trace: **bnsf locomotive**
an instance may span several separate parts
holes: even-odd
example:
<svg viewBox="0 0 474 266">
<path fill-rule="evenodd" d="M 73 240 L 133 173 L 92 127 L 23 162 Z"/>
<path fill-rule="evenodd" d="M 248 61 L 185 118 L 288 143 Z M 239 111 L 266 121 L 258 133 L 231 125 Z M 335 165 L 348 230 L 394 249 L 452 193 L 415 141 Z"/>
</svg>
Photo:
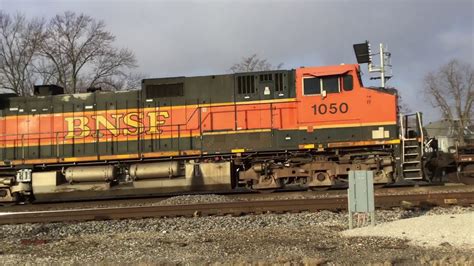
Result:
<svg viewBox="0 0 474 266">
<path fill-rule="evenodd" d="M 55 86 L 35 86 L 35 96 L 22 97 L 3 95 L 0 102 L 0 202 L 32 199 L 40 201 L 95 198 L 228 189 L 243 187 L 264 191 L 293 187 L 308 188 L 329 187 L 345 181 L 349 170 L 374 170 L 374 182 L 384 184 L 406 179 L 421 179 L 422 135 L 419 115 L 412 126 L 406 119 L 398 119 L 396 90 L 363 87 L 358 65 L 339 65 L 322 67 L 304 67 L 296 69 L 206 76 L 143 79 L 141 90 L 112 92 L 96 91 L 74 94 L 64 94 L 62 88 Z"/>
</svg>

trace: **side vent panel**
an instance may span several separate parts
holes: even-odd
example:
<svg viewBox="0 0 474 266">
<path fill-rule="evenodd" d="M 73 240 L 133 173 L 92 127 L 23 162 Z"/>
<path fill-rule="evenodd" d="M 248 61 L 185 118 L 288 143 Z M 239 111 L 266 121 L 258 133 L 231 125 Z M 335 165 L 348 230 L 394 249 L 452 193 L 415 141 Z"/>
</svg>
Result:
<svg viewBox="0 0 474 266">
<path fill-rule="evenodd" d="M 281 73 L 276 73 L 275 76 L 275 91 L 278 92 L 279 92 L 283 91 L 284 87 L 283 76 L 285 74 Z"/>
<path fill-rule="evenodd" d="M 237 79 L 238 94 L 253 94 L 256 92 L 255 85 L 255 78 L 253 75 L 249 75 L 247 76 L 238 76 Z"/>
<path fill-rule="evenodd" d="M 175 83 L 173 84 L 160 84 L 156 85 L 154 84 L 146 85 L 145 89 L 146 91 L 146 98 L 159 98 L 176 97 L 180 97 L 184 96 L 184 83 Z"/>
</svg>

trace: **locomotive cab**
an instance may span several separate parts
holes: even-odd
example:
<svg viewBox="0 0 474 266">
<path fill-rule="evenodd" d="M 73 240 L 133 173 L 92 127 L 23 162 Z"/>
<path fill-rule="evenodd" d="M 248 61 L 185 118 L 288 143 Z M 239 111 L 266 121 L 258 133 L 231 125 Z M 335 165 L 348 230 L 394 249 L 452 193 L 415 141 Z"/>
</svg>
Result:
<svg viewBox="0 0 474 266">
<path fill-rule="evenodd" d="M 341 65 L 326 67 L 302 68 L 296 70 L 296 93 L 298 101 L 298 127 L 313 129 L 331 129 L 327 137 L 319 142 L 335 142 L 346 141 L 351 142 L 376 140 L 379 141 L 397 139 L 397 131 L 396 96 L 394 92 L 378 90 L 362 87 L 358 74 L 359 70 L 359 65 Z"/>
</svg>

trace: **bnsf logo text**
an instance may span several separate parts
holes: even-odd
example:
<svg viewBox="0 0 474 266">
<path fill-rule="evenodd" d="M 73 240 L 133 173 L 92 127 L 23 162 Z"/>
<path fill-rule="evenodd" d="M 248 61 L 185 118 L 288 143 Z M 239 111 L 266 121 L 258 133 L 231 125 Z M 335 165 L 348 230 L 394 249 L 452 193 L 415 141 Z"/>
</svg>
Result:
<svg viewBox="0 0 474 266">
<path fill-rule="evenodd" d="M 78 116 L 65 118 L 67 126 L 67 132 L 65 138 L 83 138 L 96 135 L 95 133 L 100 130 L 104 129 L 114 136 L 125 135 L 136 135 L 140 133 L 151 134 L 161 134 L 160 126 L 164 126 L 166 122 L 165 119 L 169 117 L 169 113 L 165 111 L 159 111 L 157 112 L 150 112 L 146 113 L 132 112 L 121 114 L 111 114 L 107 116 L 103 115 Z"/>
</svg>

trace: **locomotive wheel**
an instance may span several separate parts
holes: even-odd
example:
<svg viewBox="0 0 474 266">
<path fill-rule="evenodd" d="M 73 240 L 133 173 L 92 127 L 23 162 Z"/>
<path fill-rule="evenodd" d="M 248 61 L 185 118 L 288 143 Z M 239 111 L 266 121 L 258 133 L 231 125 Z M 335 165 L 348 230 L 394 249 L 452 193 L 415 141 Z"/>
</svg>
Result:
<svg viewBox="0 0 474 266">
<path fill-rule="evenodd" d="M 459 166 L 456 173 L 457 177 L 457 180 L 461 183 L 468 185 L 474 184 L 474 164 L 470 164 L 472 165 L 467 165 L 463 167 Z"/>
<path fill-rule="evenodd" d="M 259 189 L 257 190 L 259 193 L 266 194 L 272 193 L 276 191 L 276 189 Z"/>
<path fill-rule="evenodd" d="M 13 204 L 17 205 L 18 203 L 19 205 L 22 200 L 21 198 L 22 198 L 20 194 L 18 193 L 12 193 L 12 195 L 11 195 L 13 199 Z"/>
<path fill-rule="evenodd" d="M 23 205 L 28 203 L 29 201 L 28 197 L 26 197 L 26 196 L 16 192 L 17 193 L 13 193 L 12 196 L 14 200 L 13 203 L 15 205 Z"/>
<path fill-rule="evenodd" d="M 330 186 L 312 186 L 314 187 L 309 187 L 309 190 L 314 191 L 326 191 L 330 189 Z"/>
</svg>

